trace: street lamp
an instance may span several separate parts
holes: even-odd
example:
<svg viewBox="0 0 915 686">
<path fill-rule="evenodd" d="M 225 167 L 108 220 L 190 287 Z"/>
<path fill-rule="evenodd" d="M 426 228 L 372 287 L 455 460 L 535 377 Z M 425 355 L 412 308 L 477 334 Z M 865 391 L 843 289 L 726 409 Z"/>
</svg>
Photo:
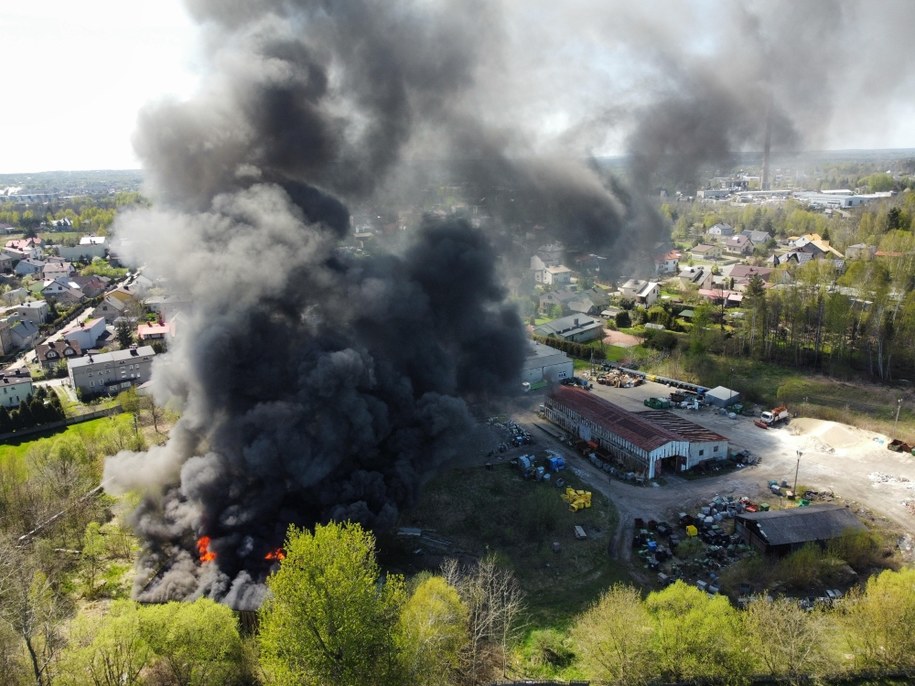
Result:
<svg viewBox="0 0 915 686">
<path fill-rule="evenodd" d="M 899 398 L 897 401 L 897 409 L 895 417 L 894 426 L 894 435 L 897 429 L 899 416 L 903 399 Z"/>
<path fill-rule="evenodd" d="M 802 450 L 796 450 L 797 459 L 796 470 L 793 490 L 795 494 L 795 497 L 797 497 L 797 484 L 799 468 L 800 461 L 802 456 Z"/>
</svg>

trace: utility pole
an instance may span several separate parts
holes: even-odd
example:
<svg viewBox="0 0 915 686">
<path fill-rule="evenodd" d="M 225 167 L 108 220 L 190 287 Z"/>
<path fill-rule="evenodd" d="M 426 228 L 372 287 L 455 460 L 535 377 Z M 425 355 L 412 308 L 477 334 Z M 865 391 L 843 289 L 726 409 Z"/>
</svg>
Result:
<svg viewBox="0 0 915 686">
<path fill-rule="evenodd" d="M 802 451 L 798 450 L 796 451 L 797 459 L 796 470 L 794 482 L 793 491 L 795 493 L 795 497 L 797 497 L 797 486 L 799 467 L 800 462 L 802 455 Z"/>
<path fill-rule="evenodd" d="M 894 434 L 896 433 L 898 425 L 899 416 L 903 399 L 899 398 L 897 401 L 897 410 L 895 415 L 894 426 Z"/>
</svg>

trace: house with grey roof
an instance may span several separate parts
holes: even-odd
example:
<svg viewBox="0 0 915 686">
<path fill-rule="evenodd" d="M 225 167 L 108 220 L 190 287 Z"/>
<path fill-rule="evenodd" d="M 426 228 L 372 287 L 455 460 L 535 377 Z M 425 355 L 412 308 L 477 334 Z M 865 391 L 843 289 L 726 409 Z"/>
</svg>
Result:
<svg viewBox="0 0 915 686">
<path fill-rule="evenodd" d="M 577 314 L 553 320 L 535 328 L 534 333 L 541 336 L 549 337 L 553 336 L 574 342 L 583 343 L 603 337 L 603 323 L 589 316 Z"/>
<path fill-rule="evenodd" d="M 69 378 L 73 388 L 81 392 L 84 397 L 115 394 L 134 386 L 141 385 L 150 379 L 153 360 L 156 354 L 151 346 L 142 346 L 106 353 L 91 354 L 68 361 Z"/>
</svg>

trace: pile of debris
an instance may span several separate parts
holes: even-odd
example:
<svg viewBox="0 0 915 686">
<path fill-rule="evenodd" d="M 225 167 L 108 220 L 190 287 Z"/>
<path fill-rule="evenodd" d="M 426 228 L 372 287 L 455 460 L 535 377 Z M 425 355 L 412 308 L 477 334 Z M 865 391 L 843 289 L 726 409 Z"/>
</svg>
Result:
<svg viewBox="0 0 915 686">
<path fill-rule="evenodd" d="M 489 451 L 488 457 L 493 457 L 497 451 L 503 453 L 511 448 L 520 447 L 524 445 L 529 445 L 533 443 L 533 436 L 510 418 L 496 417 L 491 417 L 487 420 L 487 424 L 505 436 L 505 440 L 500 443 L 497 448 Z"/>
</svg>

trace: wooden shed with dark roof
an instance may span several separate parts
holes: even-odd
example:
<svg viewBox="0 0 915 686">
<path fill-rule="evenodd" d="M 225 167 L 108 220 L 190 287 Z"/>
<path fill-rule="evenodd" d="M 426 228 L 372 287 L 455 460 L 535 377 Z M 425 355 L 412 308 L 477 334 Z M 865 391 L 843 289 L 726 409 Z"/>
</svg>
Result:
<svg viewBox="0 0 915 686">
<path fill-rule="evenodd" d="M 785 554 L 811 543 L 823 545 L 849 531 L 863 530 L 864 526 L 850 510 L 844 506 L 824 504 L 774 511 L 739 514 L 735 519 L 735 531 L 740 534 L 744 541 L 764 553 Z"/>
</svg>

